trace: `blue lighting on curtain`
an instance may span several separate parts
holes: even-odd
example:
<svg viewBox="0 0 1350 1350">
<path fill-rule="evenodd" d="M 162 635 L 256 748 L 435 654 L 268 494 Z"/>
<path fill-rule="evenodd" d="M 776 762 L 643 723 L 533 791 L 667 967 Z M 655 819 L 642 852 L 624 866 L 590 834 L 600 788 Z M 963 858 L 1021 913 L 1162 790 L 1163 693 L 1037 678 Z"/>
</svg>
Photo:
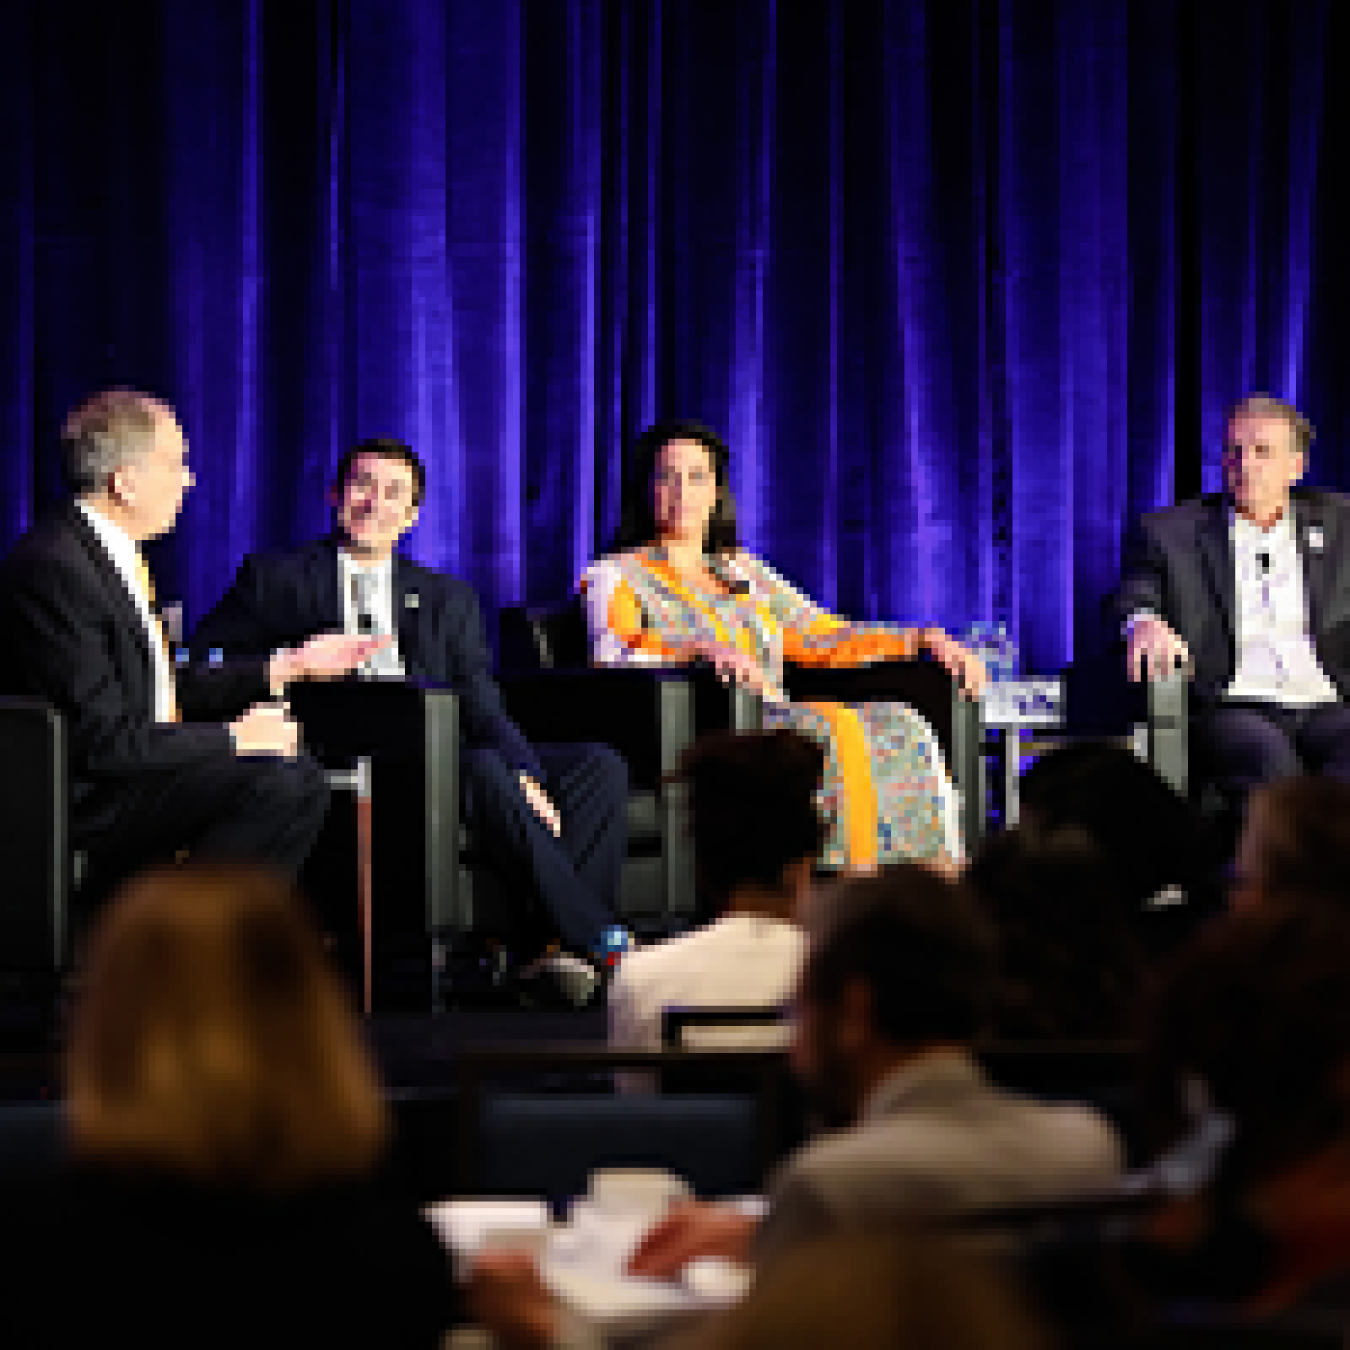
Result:
<svg viewBox="0 0 1350 1350">
<path fill-rule="evenodd" d="M 634 0 L 384 0 L 88 8 L 77 27 L 54 6 L 23 0 L 8 7 L 0 86 L 0 350 L 3 354 L 0 549 L 60 494 L 53 447 L 61 416 L 84 393 L 113 382 L 143 386 L 174 403 L 189 434 L 198 482 L 176 533 L 160 547 L 161 590 L 201 614 L 248 550 L 285 546 L 326 529 L 331 467 L 356 437 L 403 436 L 427 457 L 431 482 L 412 552 L 473 582 L 485 606 L 560 600 L 617 522 L 625 442 L 657 415 L 695 416 L 727 435 L 746 542 L 822 600 L 853 614 L 964 627 L 979 618 L 1008 622 L 1031 669 L 1053 670 L 1100 638 L 1100 598 L 1114 580 L 1124 522 L 1171 499 L 1178 483 L 1216 485 L 1223 408 L 1251 387 L 1294 398 L 1319 427 L 1312 478 L 1350 485 L 1340 347 L 1349 277 L 1335 135 L 1350 96 L 1327 68 L 1350 19 L 1330 4 L 1149 0 L 818 0 L 814 3 Z"/>
</svg>

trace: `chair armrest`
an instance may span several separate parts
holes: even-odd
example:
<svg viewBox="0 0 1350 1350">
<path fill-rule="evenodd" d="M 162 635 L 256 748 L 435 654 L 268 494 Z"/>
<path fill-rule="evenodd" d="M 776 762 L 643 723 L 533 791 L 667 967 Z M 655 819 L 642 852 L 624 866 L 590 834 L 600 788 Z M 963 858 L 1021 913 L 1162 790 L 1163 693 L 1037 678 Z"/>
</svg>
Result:
<svg viewBox="0 0 1350 1350">
<path fill-rule="evenodd" d="M 1148 762 L 1179 795 L 1187 796 L 1189 787 L 1189 679 L 1184 671 L 1165 679 L 1146 680 L 1145 685 Z"/>
<path fill-rule="evenodd" d="M 61 714 L 42 700 L 0 696 L 0 742 L 5 748 L 5 771 L 0 777 L 0 818 L 6 835 L 6 902 L 0 906 L 0 966 L 9 971 L 56 972 L 65 960 L 71 875 L 71 850 L 68 828 L 69 793 L 65 723 Z"/>
<path fill-rule="evenodd" d="M 422 898 L 421 931 L 433 933 L 468 926 L 459 884 L 460 804 L 458 697 L 453 691 L 394 681 L 303 681 L 291 687 L 289 698 L 292 711 L 302 730 L 304 745 L 327 767 L 347 768 L 354 761 L 369 759 L 370 845 L 372 861 L 386 894 Z M 386 919 L 376 930 L 397 926 Z"/>
<path fill-rule="evenodd" d="M 982 840 L 984 828 L 983 723 L 980 701 L 965 697 L 947 669 L 929 656 L 880 662 L 858 667 L 832 668 L 786 665 L 785 688 L 792 701 L 822 699 L 845 703 L 887 700 L 904 703 L 922 716 L 933 730 L 962 799 L 963 832 L 968 852 L 972 854 Z"/>
<path fill-rule="evenodd" d="M 751 730 L 761 726 L 761 700 L 744 690 L 722 684 L 710 667 L 701 664 L 690 667 L 576 667 L 508 672 L 498 680 L 507 709 L 529 739 L 537 743 L 591 741 L 609 745 L 625 758 L 633 785 L 653 789 L 675 767 L 682 752 L 699 735 L 711 730 Z"/>
</svg>

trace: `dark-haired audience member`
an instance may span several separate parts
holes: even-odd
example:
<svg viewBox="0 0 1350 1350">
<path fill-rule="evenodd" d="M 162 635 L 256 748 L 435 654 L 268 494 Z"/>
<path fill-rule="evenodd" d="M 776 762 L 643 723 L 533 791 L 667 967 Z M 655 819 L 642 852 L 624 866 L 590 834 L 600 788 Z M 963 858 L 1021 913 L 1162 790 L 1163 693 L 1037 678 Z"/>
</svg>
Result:
<svg viewBox="0 0 1350 1350">
<path fill-rule="evenodd" d="M 1234 899 L 1238 904 L 1256 901 L 1264 896 L 1329 901 L 1350 911 L 1350 784 L 1328 777 L 1297 777 L 1259 787 L 1251 795 L 1237 853 Z"/>
<path fill-rule="evenodd" d="M 459 696 L 461 810 L 479 848 L 505 879 L 503 893 L 516 899 L 510 915 L 489 915 L 526 971 L 556 940 L 572 954 L 564 961 L 545 955 L 559 989 L 584 1003 L 601 983 L 584 962 L 602 961 L 631 942 L 614 917 L 626 838 L 627 769 L 610 747 L 587 743 L 532 745 L 505 711 L 496 685 L 477 596 L 464 580 L 414 563 L 398 547 L 417 522 L 427 483 L 426 467 L 413 448 L 397 440 L 376 437 L 351 447 L 339 461 L 330 495 L 335 524 L 332 534 L 285 553 L 249 555 L 228 590 L 199 624 L 191 642 L 195 657 L 207 659 L 214 648 L 238 656 L 263 654 L 322 632 L 379 633 L 392 639 L 372 660 L 365 674 L 451 689 Z"/>
<path fill-rule="evenodd" d="M 1150 919 L 1112 864 L 1084 831 L 1071 825 L 1049 833 L 1015 828 L 990 838 L 965 875 L 995 923 L 999 945 L 999 970 L 990 1015 L 990 1033 L 1002 1039 L 1115 1039 L 1125 1037 L 1133 1027 L 1139 995 L 1151 969 L 1144 935 Z"/>
<path fill-rule="evenodd" d="M 684 755 L 675 777 L 688 788 L 691 832 L 700 891 L 721 914 L 714 922 L 675 939 L 628 954 L 620 965 L 609 992 L 610 1040 L 615 1045 L 638 1048 L 660 1047 L 663 1010 L 674 1007 L 770 1007 L 785 1004 L 796 982 L 805 942 L 796 916 L 826 831 L 815 801 L 824 765 L 824 749 L 798 732 L 781 729 L 756 733 L 719 733 L 702 738 Z"/>
<path fill-rule="evenodd" d="M 701 1203 L 678 1207 L 642 1241 L 630 1264 L 636 1273 L 672 1277 L 695 1257 L 714 1255 L 763 1263 L 823 1234 L 957 1215 L 968 1210 L 1095 1190 L 1112 1184 L 1121 1164 L 1120 1146 L 1108 1123 L 1086 1107 L 1040 1103 L 1004 1091 L 988 1081 L 969 1051 L 983 1025 L 994 971 L 991 927 L 960 883 L 918 865 L 902 865 L 840 883 L 812 919 L 807 959 L 798 987 L 793 1065 L 833 1130 L 790 1157 L 772 1185 L 768 1213 L 759 1222 L 730 1207 Z"/>
<path fill-rule="evenodd" d="M 1069 1344 L 1097 1345 L 1101 1329 L 1141 1326 L 1182 1313 L 1187 1322 L 1261 1322 L 1292 1327 L 1342 1329 L 1350 1312 L 1350 918 L 1334 907 L 1268 899 L 1260 906 L 1235 911 L 1216 922 L 1174 966 L 1151 1008 L 1144 1052 L 1154 1123 L 1167 1152 L 1154 1170 L 1163 1195 L 1123 1235 L 1118 1221 L 1095 1243 L 1057 1242 L 1038 1262 L 1039 1284 Z"/>
<path fill-rule="evenodd" d="M 413 1207 L 382 1194 L 373 1174 L 388 1133 L 388 1114 L 350 1006 L 291 890 L 270 873 L 225 865 L 166 869 L 135 880 L 115 901 L 92 942 L 63 1063 L 70 1166 L 5 1198 L 10 1233 L 0 1311 L 0 1343 L 71 1348 L 99 1343 L 143 1346 L 339 1345 L 436 1346 L 460 1307 L 449 1261 L 434 1231 Z M 505 1263 L 500 1278 L 516 1291 L 508 1332 L 548 1316 L 547 1295 Z M 495 1266 L 489 1255 L 469 1292 L 491 1296 Z"/>
<path fill-rule="evenodd" d="M 1203 922 L 1224 908 L 1218 853 L 1208 825 L 1194 806 L 1166 783 L 1156 771 L 1124 746 L 1103 741 L 1084 741 L 1043 754 L 1023 773 L 1019 787 L 1021 814 L 1019 829 L 1033 844 L 1067 829 L 1081 831 L 1098 851 L 1128 899 L 1144 917 L 1139 932 L 1152 955 L 1165 955 L 1186 941 Z"/>
</svg>

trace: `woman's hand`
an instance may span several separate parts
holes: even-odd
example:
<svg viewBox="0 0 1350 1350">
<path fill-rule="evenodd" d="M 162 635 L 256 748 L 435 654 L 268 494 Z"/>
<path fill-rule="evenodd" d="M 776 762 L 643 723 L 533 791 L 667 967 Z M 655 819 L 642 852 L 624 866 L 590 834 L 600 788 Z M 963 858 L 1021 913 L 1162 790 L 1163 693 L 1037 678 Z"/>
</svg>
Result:
<svg viewBox="0 0 1350 1350">
<path fill-rule="evenodd" d="M 988 683 L 987 669 L 980 657 L 940 629 L 930 628 L 922 631 L 920 635 L 921 646 L 946 668 L 958 683 L 965 694 L 972 699 L 979 698 Z"/>
<path fill-rule="evenodd" d="M 734 681 L 745 686 L 763 698 L 769 693 L 769 684 L 766 674 L 752 656 L 735 648 L 711 642 L 698 642 L 690 646 L 691 657 L 701 657 L 709 662 L 724 682 Z"/>
</svg>

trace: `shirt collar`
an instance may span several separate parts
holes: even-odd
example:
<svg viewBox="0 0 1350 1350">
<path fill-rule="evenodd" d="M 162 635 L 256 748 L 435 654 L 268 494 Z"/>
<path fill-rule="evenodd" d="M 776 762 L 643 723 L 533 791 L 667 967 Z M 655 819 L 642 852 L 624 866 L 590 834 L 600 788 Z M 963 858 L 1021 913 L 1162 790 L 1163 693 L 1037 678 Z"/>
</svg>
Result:
<svg viewBox="0 0 1350 1350">
<path fill-rule="evenodd" d="M 124 529 L 100 512 L 85 499 L 79 498 L 76 504 L 121 572 L 127 577 L 135 577 L 140 569 L 142 557 L 138 544 Z"/>
<path fill-rule="evenodd" d="M 884 1077 L 867 1097 L 860 1118 L 865 1121 L 883 1118 L 894 1114 L 907 1100 L 920 1095 L 929 1087 L 945 1085 L 973 1086 L 983 1081 L 983 1072 L 969 1053 L 958 1046 L 932 1050 L 902 1064 Z"/>
<path fill-rule="evenodd" d="M 376 564 L 365 564 L 354 558 L 343 546 L 339 545 L 338 554 L 340 565 L 348 575 L 363 573 L 375 577 L 382 583 L 392 580 L 393 562 L 393 555 Z"/>
<path fill-rule="evenodd" d="M 1235 539 L 1245 539 L 1270 544 L 1277 544 L 1294 538 L 1294 508 L 1292 500 L 1278 520 L 1267 529 L 1263 529 L 1254 522 L 1238 513 L 1230 502 L 1229 511 L 1230 531 Z"/>
</svg>

